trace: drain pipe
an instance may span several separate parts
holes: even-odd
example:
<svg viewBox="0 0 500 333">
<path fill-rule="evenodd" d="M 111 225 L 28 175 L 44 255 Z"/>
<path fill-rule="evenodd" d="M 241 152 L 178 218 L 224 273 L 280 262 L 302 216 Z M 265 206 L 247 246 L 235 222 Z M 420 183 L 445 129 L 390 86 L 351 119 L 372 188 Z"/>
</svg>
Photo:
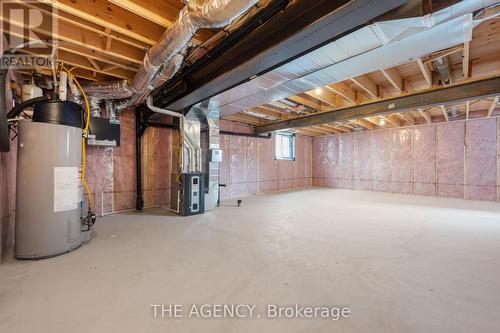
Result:
<svg viewBox="0 0 500 333">
<path fill-rule="evenodd" d="M 200 152 L 199 153 L 200 148 L 187 136 L 184 135 L 184 117 L 182 113 L 160 108 L 153 105 L 153 98 L 150 94 L 147 99 L 146 105 L 151 111 L 179 118 L 180 124 L 179 124 L 181 140 L 181 150 L 182 148 L 182 143 L 186 143 L 186 147 L 189 151 L 190 161 L 189 165 L 194 164 L 194 168 L 192 165 L 188 171 L 198 171 L 200 164 L 199 160 L 201 159 Z"/>
</svg>

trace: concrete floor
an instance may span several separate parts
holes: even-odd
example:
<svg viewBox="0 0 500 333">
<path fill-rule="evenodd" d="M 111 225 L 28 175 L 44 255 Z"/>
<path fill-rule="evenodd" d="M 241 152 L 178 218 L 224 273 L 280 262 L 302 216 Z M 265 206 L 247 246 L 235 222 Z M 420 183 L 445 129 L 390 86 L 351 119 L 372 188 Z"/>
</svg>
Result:
<svg viewBox="0 0 500 333">
<path fill-rule="evenodd" d="M 96 227 L 98 235 L 91 243 L 70 254 L 42 261 L 16 261 L 8 258 L 0 268 L 0 332 L 245 332 L 483 332 L 498 332 L 500 325 L 500 205 L 493 203 L 469 202 L 460 200 L 329 189 L 308 189 L 245 198 L 241 208 L 227 206 L 198 217 L 180 218 L 159 210 L 111 216 L 99 219 Z M 225 319 L 178 319 L 154 318 L 150 304 L 178 304 L 183 304 L 187 313 L 191 304 L 257 304 L 257 312 L 265 313 L 266 304 L 345 305 L 351 308 L 352 317 L 336 321 L 321 319 Z"/>
</svg>

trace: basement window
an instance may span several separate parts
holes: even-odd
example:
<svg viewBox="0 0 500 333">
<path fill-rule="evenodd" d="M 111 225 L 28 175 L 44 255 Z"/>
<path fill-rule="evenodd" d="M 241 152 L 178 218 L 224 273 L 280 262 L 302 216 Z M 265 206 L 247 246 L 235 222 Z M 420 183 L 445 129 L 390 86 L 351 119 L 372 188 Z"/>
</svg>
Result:
<svg viewBox="0 0 500 333">
<path fill-rule="evenodd" d="M 276 149 L 275 158 L 278 160 L 295 160 L 295 134 L 285 133 L 276 133 Z"/>
</svg>

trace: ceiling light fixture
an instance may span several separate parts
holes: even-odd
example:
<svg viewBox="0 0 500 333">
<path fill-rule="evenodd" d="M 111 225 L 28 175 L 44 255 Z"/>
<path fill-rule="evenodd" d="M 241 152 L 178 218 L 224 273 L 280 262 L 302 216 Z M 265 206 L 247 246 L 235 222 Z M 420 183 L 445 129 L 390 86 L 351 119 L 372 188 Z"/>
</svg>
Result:
<svg viewBox="0 0 500 333">
<path fill-rule="evenodd" d="M 322 89 L 321 88 L 317 88 L 316 87 L 315 92 L 317 95 L 321 95 L 322 93 Z"/>
<path fill-rule="evenodd" d="M 379 122 L 381 126 L 382 125 L 385 125 L 386 122 L 384 118 L 381 118 Z"/>
</svg>

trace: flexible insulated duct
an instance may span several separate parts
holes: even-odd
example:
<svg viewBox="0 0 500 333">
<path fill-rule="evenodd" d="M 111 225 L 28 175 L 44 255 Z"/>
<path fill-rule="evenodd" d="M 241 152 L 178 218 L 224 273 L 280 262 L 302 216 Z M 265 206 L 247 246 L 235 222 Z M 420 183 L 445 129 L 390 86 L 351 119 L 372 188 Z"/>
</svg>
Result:
<svg viewBox="0 0 500 333">
<path fill-rule="evenodd" d="M 258 2 L 258 0 L 190 0 L 188 4 L 182 9 L 173 25 L 168 29 L 165 32 L 158 43 L 148 50 L 144 58 L 143 63 L 134 79 L 133 86 L 137 93 L 130 100 L 130 104 L 137 104 L 143 101 L 151 91 L 172 77 L 179 69 L 182 64 L 189 42 L 200 28 L 219 28 L 228 25 Z"/>
</svg>

